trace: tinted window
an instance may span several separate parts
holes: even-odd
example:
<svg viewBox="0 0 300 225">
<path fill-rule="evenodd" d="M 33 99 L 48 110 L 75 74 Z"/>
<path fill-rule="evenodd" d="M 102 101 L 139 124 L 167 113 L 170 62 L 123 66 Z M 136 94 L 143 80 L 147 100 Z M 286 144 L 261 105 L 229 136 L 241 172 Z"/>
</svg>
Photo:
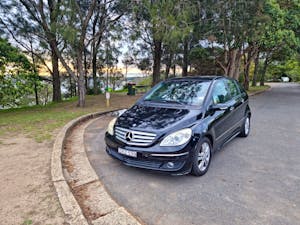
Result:
<svg viewBox="0 0 300 225">
<path fill-rule="evenodd" d="M 235 81 L 236 84 L 239 89 L 240 93 L 242 93 L 244 96 L 246 93 L 246 92 L 244 88 L 243 88 L 239 82 Z"/>
<path fill-rule="evenodd" d="M 211 82 L 210 81 L 190 80 L 169 80 L 171 81 L 162 82 L 151 91 L 144 99 L 146 101 L 152 101 L 168 103 L 177 103 L 189 105 L 194 105 L 198 106 L 202 104 L 206 95 Z"/>
<path fill-rule="evenodd" d="M 232 97 L 238 96 L 240 93 L 240 92 L 236 84 L 233 80 L 226 80 L 226 82 L 228 86 L 230 93 Z"/>
<path fill-rule="evenodd" d="M 230 100 L 230 94 L 224 82 L 224 80 L 218 80 L 214 85 L 212 93 L 213 103 L 215 104 L 224 103 Z"/>
</svg>

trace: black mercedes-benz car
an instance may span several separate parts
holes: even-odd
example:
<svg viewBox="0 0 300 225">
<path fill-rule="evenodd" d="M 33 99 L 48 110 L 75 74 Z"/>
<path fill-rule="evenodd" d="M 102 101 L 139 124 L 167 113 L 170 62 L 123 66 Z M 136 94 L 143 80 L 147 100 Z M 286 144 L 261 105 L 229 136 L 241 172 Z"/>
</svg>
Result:
<svg viewBox="0 0 300 225">
<path fill-rule="evenodd" d="M 106 134 L 105 139 L 107 147 L 106 150 L 109 155 L 121 161 L 125 164 L 130 166 L 166 172 L 176 175 L 186 174 L 191 172 L 193 175 L 200 176 L 206 173 L 210 165 L 212 153 L 216 151 L 236 136 L 247 137 L 250 130 L 250 124 L 251 112 L 248 103 L 248 95 L 236 80 L 219 76 L 202 76 L 200 77 L 174 78 L 159 83 L 137 101 L 135 105 L 110 122 Z"/>
</svg>

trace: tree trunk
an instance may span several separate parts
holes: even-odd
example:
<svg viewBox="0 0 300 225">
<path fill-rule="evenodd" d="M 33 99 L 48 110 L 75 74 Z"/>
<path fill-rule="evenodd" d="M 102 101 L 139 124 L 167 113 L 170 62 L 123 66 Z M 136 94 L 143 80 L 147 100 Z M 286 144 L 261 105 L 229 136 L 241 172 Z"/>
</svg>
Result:
<svg viewBox="0 0 300 225">
<path fill-rule="evenodd" d="M 176 75 L 176 64 L 174 62 L 173 69 L 173 77 L 177 76 Z"/>
<path fill-rule="evenodd" d="M 125 83 L 127 83 L 128 67 L 128 64 L 126 62 L 125 67 Z"/>
<path fill-rule="evenodd" d="M 77 63 L 79 76 L 78 81 L 78 91 L 79 95 L 78 104 L 79 107 L 84 107 L 85 105 L 85 91 L 86 93 L 85 86 L 85 79 L 82 60 L 82 53 L 84 52 L 79 50 L 77 54 L 78 54 L 77 59 Z"/>
<path fill-rule="evenodd" d="M 77 86 L 77 81 L 73 79 L 72 75 L 71 78 L 72 86 L 72 90 L 73 96 L 77 96 L 77 88 L 78 84 Z"/>
<path fill-rule="evenodd" d="M 154 49 L 153 62 L 154 60 L 153 67 L 153 74 L 152 87 L 160 81 L 160 68 L 161 64 L 162 46 L 162 41 L 160 40 L 154 40 Z"/>
<path fill-rule="evenodd" d="M 263 65 L 262 73 L 260 79 L 260 86 L 264 86 L 265 76 L 267 70 L 268 64 L 268 56 L 267 56 L 264 62 L 264 67 Z"/>
<path fill-rule="evenodd" d="M 188 40 L 186 38 L 184 41 L 183 58 L 182 74 L 182 77 L 184 77 L 188 75 L 188 51 L 189 53 L 188 49 L 189 51 L 188 46 L 189 48 L 188 44 Z"/>
<path fill-rule="evenodd" d="M 42 15 L 43 27 L 44 31 L 47 35 L 47 39 L 50 47 L 51 49 L 52 72 L 53 86 L 53 101 L 55 102 L 59 102 L 62 100 L 61 91 L 61 85 L 59 73 L 59 57 L 57 52 L 56 51 L 58 45 L 57 40 L 56 34 L 56 30 L 53 32 L 49 30 L 51 29 L 49 28 L 53 26 L 55 30 L 57 26 L 57 23 L 58 15 L 55 8 L 56 7 L 58 3 L 54 4 L 54 1 L 48 1 L 49 10 L 50 14 L 50 27 L 48 27 L 46 20 L 44 19 Z M 39 8 L 41 16 L 43 13 L 43 8 Z"/>
<path fill-rule="evenodd" d="M 165 79 L 168 79 L 170 71 L 170 70 L 172 63 L 173 54 L 171 53 L 170 52 L 168 59 L 167 58 L 166 68 L 165 75 Z"/>
<path fill-rule="evenodd" d="M 235 64 L 237 53 L 237 49 L 234 49 L 230 52 L 229 67 L 228 71 L 226 75 L 231 78 L 235 77 L 234 76 L 234 72 L 236 71 L 236 62 Z"/>
<path fill-rule="evenodd" d="M 259 51 L 257 51 L 257 53 L 255 57 L 254 64 L 254 71 L 252 83 L 252 86 L 256 86 L 257 84 L 257 78 L 259 67 Z"/>
<path fill-rule="evenodd" d="M 62 100 L 61 95 L 61 91 L 60 87 L 61 85 L 59 73 L 59 60 L 54 50 L 52 50 L 51 53 L 52 68 L 53 92 L 53 102 L 60 102 Z"/>
<path fill-rule="evenodd" d="M 170 65 L 166 65 L 165 78 L 166 79 L 170 78 L 169 77 L 170 70 L 171 66 Z"/>
<path fill-rule="evenodd" d="M 70 97 L 73 97 L 73 87 L 72 78 L 69 74 L 68 79 L 69 77 L 69 87 Z"/>
<path fill-rule="evenodd" d="M 96 54 L 93 54 L 92 63 L 92 68 L 93 84 L 93 93 L 94 95 L 98 94 L 98 89 L 97 74 L 96 76 L 97 72 L 97 64 L 96 66 L 97 61 Z"/>
<path fill-rule="evenodd" d="M 35 76 L 34 85 L 35 99 L 36 105 L 39 105 L 39 102 L 38 93 L 36 79 L 36 74 Z"/>
<path fill-rule="evenodd" d="M 84 51 L 84 70 L 85 84 L 85 89 L 88 90 L 88 72 L 87 63 L 86 48 Z"/>
<path fill-rule="evenodd" d="M 221 67 L 224 72 L 224 75 L 229 77 L 237 79 L 239 78 L 240 64 L 241 59 L 242 55 L 241 53 L 241 49 L 240 48 L 238 49 L 232 49 L 228 51 L 225 51 L 224 56 L 224 62 L 217 60 L 218 65 Z"/>
<path fill-rule="evenodd" d="M 48 84 L 46 84 L 46 96 L 44 104 L 45 106 L 48 102 L 49 95 Z"/>
<path fill-rule="evenodd" d="M 245 90 L 249 90 L 249 76 L 250 64 L 252 63 L 246 63 L 244 70 L 244 83 L 243 87 L 244 85 Z"/>
<path fill-rule="evenodd" d="M 36 63 L 33 50 L 32 42 L 30 42 L 30 48 L 32 61 L 33 67 L 34 81 L 34 85 L 35 101 L 36 105 L 39 105 L 38 91 L 37 86 L 37 81 L 38 77 L 37 74 L 37 70 Z"/>
<path fill-rule="evenodd" d="M 240 72 L 241 57 L 242 58 L 241 50 L 240 49 L 237 53 L 235 60 L 235 62 L 233 62 L 235 66 L 234 65 L 233 77 L 234 79 L 239 80 Z"/>
</svg>

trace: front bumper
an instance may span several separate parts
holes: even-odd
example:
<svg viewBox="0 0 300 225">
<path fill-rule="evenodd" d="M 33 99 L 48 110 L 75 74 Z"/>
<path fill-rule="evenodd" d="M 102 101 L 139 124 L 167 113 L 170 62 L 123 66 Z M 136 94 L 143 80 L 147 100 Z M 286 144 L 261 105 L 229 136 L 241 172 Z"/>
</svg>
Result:
<svg viewBox="0 0 300 225">
<path fill-rule="evenodd" d="M 106 146 L 106 150 L 109 155 L 114 158 L 119 160 L 125 164 L 125 165 L 135 167 L 153 170 L 171 174 L 176 175 L 181 175 L 189 173 L 191 170 L 193 159 L 193 154 L 196 143 L 196 141 L 192 138 L 189 143 L 183 146 L 168 148 L 168 151 L 165 151 L 165 147 L 159 147 L 159 143 L 148 147 L 140 147 L 128 146 L 107 133 L 105 137 Z M 129 151 L 133 151 L 137 152 L 137 158 L 121 154 L 118 151 L 118 147 Z"/>
</svg>

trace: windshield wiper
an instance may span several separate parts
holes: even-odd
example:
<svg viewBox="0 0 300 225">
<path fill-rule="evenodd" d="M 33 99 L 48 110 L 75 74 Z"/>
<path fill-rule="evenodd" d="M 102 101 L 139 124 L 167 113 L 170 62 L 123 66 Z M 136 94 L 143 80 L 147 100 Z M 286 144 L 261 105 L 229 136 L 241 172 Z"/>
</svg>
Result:
<svg viewBox="0 0 300 225">
<path fill-rule="evenodd" d="M 174 100 L 161 100 L 164 102 L 169 103 L 173 103 L 182 105 L 186 105 L 184 103 Z"/>
<path fill-rule="evenodd" d="M 174 100 L 161 100 L 163 99 L 159 100 L 145 99 L 145 101 L 161 102 L 164 103 L 169 103 L 173 104 L 171 103 L 175 104 L 186 105 L 184 103 Z"/>
</svg>

